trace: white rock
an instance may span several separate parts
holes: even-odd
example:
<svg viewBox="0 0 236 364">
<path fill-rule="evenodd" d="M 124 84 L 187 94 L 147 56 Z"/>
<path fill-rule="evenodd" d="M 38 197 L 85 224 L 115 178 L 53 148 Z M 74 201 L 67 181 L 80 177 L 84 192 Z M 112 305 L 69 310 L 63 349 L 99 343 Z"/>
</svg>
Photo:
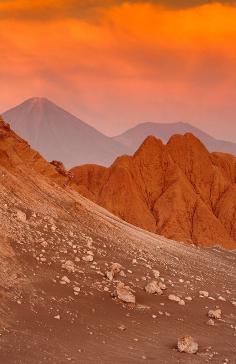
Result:
<svg viewBox="0 0 236 364">
<path fill-rule="evenodd" d="M 224 297 L 220 296 L 217 298 L 221 301 L 227 302 L 226 301 L 226 299 Z"/>
<path fill-rule="evenodd" d="M 135 305 L 135 297 L 131 290 L 129 286 L 125 286 L 124 283 L 120 282 L 119 282 L 117 286 L 116 291 L 118 298 L 124 302 L 129 303 L 134 303 Z"/>
<path fill-rule="evenodd" d="M 212 326 L 216 325 L 215 324 L 214 320 L 213 319 L 209 319 L 207 322 L 207 325 Z"/>
<path fill-rule="evenodd" d="M 94 259 L 92 255 L 85 255 L 87 256 L 83 256 L 82 260 L 83 258 L 83 261 L 88 262 L 92 262 Z"/>
<path fill-rule="evenodd" d="M 181 301 L 181 298 L 173 294 L 170 294 L 168 297 L 168 299 L 172 301 L 179 302 Z"/>
<path fill-rule="evenodd" d="M 63 266 L 61 267 L 69 272 L 73 272 L 71 273 L 75 272 L 75 266 L 73 262 L 69 260 L 68 260 L 62 265 Z"/>
<path fill-rule="evenodd" d="M 158 270 L 154 270 L 152 271 L 155 278 L 158 279 L 160 276 L 160 272 Z"/>
<path fill-rule="evenodd" d="M 194 354 L 198 352 L 198 343 L 190 336 L 185 336 L 178 339 L 177 347 L 179 352 L 189 353 L 190 354 Z"/>
<path fill-rule="evenodd" d="M 111 268 L 110 266 L 110 271 L 107 271 L 106 274 L 107 278 L 111 281 L 112 281 L 116 274 L 121 273 L 122 265 L 121 265 L 118 263 L 112 263 Z"/>
<path fill-rule="evenodd" d="M 157 281 L 154 280 L 152 281 L 145 286 L 145 291 L 149 294 L 153 294 L 158 293 L 156 294 L 162 295 L 163 293 Z"/>
<path fill-rule="evenodd" d="M 21 210 L 17 210 L 16 212 L 16 216 L 17 220 L 23 222 L 24 224 L 27 220 L 26 214 L 22 211 Z"/>
<path fill-rule="evenodd" d="M 186 298 L 185 296 L 185 300 L 190 301 L 194 300 L 193 299 L 191 296 L 187 296 Z"/>
<path fill-rule="evenodd" d="M 202 297 L 208 297 L 209 296 L 209 292 L 205 291 L 199 291 L 199 295 Z"/>
<path fill-rule="evenodd" d="M 76 295 L 78 295 L 81 290 L 80 287 L 76 286 L 74 287 L 73 288 L 75 296 Z"/>
<path fill-rule="evenodd" d="M 208 313 L 208 317 L 210 318 L 217 319 L 221 319 L 222 312 L 221 309 L 217 309 L 215 310 L 209 310 Z"/>
<path fill-rule="evenodd" d="M 70 283 L 70 279 L 66 276 L 63 276 L 61 279 L 60 283 L 63 284 L 69 284 Z"/>
</svg>

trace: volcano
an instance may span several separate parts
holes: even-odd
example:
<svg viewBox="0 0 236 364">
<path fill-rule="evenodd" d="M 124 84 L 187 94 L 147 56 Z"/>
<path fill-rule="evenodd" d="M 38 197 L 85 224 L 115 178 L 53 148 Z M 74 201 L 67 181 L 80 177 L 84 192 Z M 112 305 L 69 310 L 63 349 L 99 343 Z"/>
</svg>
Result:
<svg viewBox="0 0 236 364">
<path fill-rule="evenodd" d="M 63 109 L 52 102 L 45 98 L 36 97 L 28 100 L 4 113 L 3 114 L 4 119 L 10 124 L 12 129 L 20 136 L 28 142 L 31 146 L 42 154 L 48 161 L 55 160 L 59 160 L 64 163 L 66 167 L 71 167 L 79 164 L 90 163 L 97 163 L 103 165 L 109 165 L 119 154 L 123 154 L 125 149 L 120 143 L 106 136 L 68 112 Z"/>
</svg>

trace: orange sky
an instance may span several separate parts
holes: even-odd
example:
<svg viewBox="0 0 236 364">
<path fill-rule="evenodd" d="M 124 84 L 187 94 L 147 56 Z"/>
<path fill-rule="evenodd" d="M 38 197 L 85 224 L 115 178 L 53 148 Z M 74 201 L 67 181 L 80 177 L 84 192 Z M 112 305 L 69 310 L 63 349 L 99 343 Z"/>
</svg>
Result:
<svg viewBox="0 0 236 364">
<path fill-rule="evenodd" d="M 164 122 L 181 121 L 189 122 L 200 127 L 215 136 L 236 141 L 236 7 L 228 2 L 196 5 L 205 1 L 188 1 L 196 6 L 186 7 L 186 1 L 177 9 L 171 5 L 175 1 L 132 1 L 128 2 L 108 0 L 64 0 L 52 1 L 6 0 L 0 2 L 0 75 L 1 87 L 0 110 L 4 111 L 8 108 L 32 96 L 46 96 L 107 134 L 114 135 L 137 123 L 145 121 L 160 121 Z"/>
</svg>

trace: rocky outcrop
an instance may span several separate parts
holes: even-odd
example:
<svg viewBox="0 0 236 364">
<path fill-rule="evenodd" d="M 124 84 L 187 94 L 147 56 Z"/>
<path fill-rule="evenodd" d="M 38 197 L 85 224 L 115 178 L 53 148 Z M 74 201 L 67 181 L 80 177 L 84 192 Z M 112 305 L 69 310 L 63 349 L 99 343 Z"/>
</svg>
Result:
<svg viewBox="0 0 236 364">
<path fill-rule="evenodd" d="M 128 222 L 147 230 L 164 236 L 171 239 L 199 245 L 221 245 L 227 248 L 236 248 L 236 157 L 221 153 L 209 153 L 205 147 L 196 137 L 188 133 L 183 136 L 177 135 L 170 138 L 169 142 L 165 145 L 159 140 L 151 136 L 146 139 L 134 155 L 119 157 L 110 168 L 106 168 L 93 165 L 86 165 L 72 169 L 73 178 L 82 194 Z"/>
<path fill-rule="evenodd" d="M 71 173 L 66 171 L 62 163 L 60 162 L 54 161 L 50 164 L 36 151 L 32 149 L 28 143 L 11 130 L 10 126 L 0 117 L 0 165 L 8 171 L 15 174 L 19 173 L 22 174 L 33 177 L 33 174 L 38 173 L 42 175 L 47 178 L 52 183 L 54 182 L 62 186 L 65 186 L 69 184 L 72 185 L 71 178 Z M 73 187 L 76 189 L 76 186 Z"/>
</svg>

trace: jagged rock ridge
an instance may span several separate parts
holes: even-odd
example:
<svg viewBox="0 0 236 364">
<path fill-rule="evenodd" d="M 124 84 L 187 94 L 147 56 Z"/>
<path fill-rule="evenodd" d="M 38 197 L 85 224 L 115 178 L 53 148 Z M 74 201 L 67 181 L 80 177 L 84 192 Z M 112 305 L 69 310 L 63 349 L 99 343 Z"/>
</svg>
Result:
<svg viewBox="0 0 236 364">
<path fill-rule="evenodd" d="M 74 168 L 71 171 L 81 193 L 123 219 L 139 227 L 175 240 L 202 245 L 221 245 L 227 248 L 236 248 L 236 158 L 228 154 L 218 153 L 210 153 L 200 141 L 191 134 L 173 135 L 165 146 L 160 140 L 152 136 L 148 137 L 133 156 L 124 156 L 119 158 L 108 168 L 92 165 L 87 165 Z"/>
</svg>

